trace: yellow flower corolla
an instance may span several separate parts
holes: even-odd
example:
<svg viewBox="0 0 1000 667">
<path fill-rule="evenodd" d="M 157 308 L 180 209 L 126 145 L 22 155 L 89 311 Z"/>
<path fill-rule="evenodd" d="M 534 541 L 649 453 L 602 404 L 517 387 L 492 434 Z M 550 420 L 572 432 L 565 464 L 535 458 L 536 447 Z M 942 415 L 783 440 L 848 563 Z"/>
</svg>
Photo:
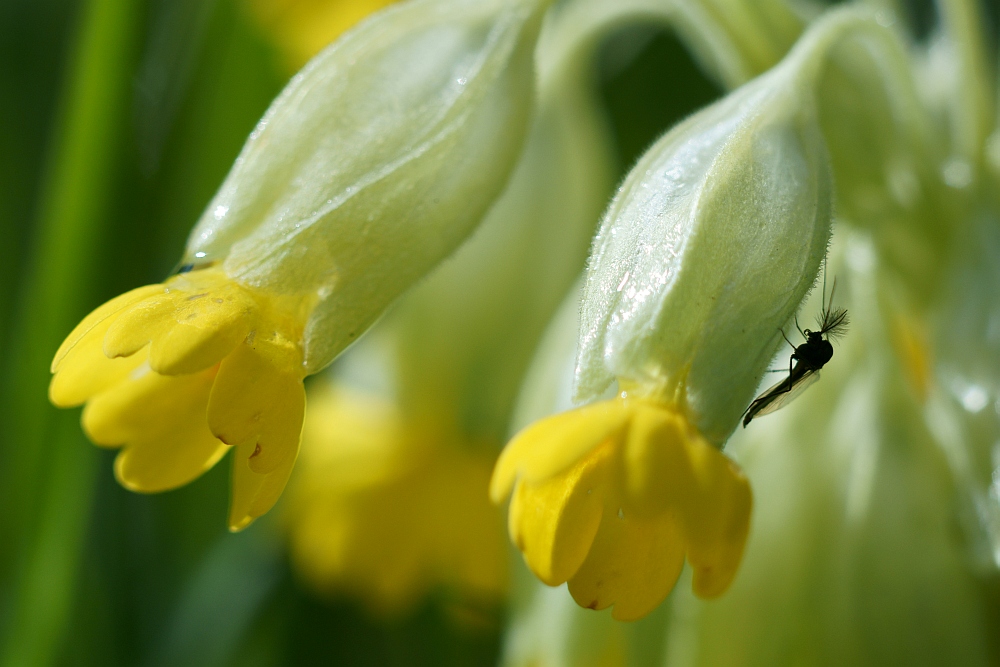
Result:
<svg viewBox="0 0 1000 667">
<path fill-rule="evenodd" d="M 323 594 L 349 594 L 364 600 L 375 612 L 392 613 L 408 609 L 435 586 L 443 586 L 473 601 L 490 602 L 504 598 L 507 586 L 507 553 L 500 514 L 486 495 L 496 448 L 452 441 L 426 426 L 410 423 L 395 404 L 379 396 L 341 388 L 325 388 L 313 393 L 303 435 L 303 452 L 297 473 L 290 486 L 286 516 L 293 563 L 308 584 Z"/>
<path fill-rule="evenodd" d="M 282 52 L 291 70 L 297 70 L 322 49 L 344 32 L 369 15 L 395 2 L 397 0 L 251 0 L 251 9 L 263 29 L 270 34 Z"/>
<path fill-rule="evenodd" d="M 698 597 L 710 598 L 723 594 L 735 576 L 747 537 L 752 499 L 749 483 L 736 465 L 706 441 L 677 409 L 651 400 L 619 397 L 542 419 L 516 435 L 499 458 L 491 483 L 491 498 L 498 503 L 512 493 L 509 515 L 509 533 L 531 570 L 550 587 L 566 582 L 574 599 L 583 607 L 602 609 L 613 605 L 613 618 L 633 621 L 653 611 L 674 587 L 686 557 L 693 570 L 693 590 Z"/>
<path fill-rule="evenodd" d="M 301 341 L 310 302 L 305 298 L 272 296 L 240 285 L 214 267 L 175 275 L 161 284 L 140 287 L 107 302 L 88 315 L 69 335 L 53 358 L 50 400 L 60 408 L 86 404 L 82 419 L 84 430 L 96 445 L 122 448 L 114 464 L 119 483 L 133 491 L 158 492 L 186 484 L 213 466 L 230 448 L 234 448 L 229 527 L 238 531 L 269 510 L 281 494 L 296 459 L 305 405 Z"/>
</svg>

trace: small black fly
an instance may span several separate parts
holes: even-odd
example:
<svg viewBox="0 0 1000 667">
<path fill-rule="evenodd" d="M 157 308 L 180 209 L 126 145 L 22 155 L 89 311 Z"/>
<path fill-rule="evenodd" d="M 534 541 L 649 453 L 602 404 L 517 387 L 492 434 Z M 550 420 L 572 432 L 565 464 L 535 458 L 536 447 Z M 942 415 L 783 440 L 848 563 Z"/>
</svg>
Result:
<svg viewBox="0 0 1000 667">
<path fill-rule="evenodd" d="M 788 376 L 758 396 L 750 405 L 744 413 L 743 426 L 747 426 L 753 418 L 771 413 L 785 406 L 820 378 L 820 370 L 833 357 L 833 347 L 829 339 L 835 339 L 845 334 L 849 324 L 847 309 L 834 309 L 832 305 L 836 287 L 836 279 L 830 295 L 830 304 L 826 304 L 825 286 L 822 312 L 817 320 L 819 331 L 801 330 L 796 319 L 796 327 L 806 341 L 797 347 L 790 342 L 782 329 L 781 334 L 793 349 L 789 362 Z"/>
</svg>

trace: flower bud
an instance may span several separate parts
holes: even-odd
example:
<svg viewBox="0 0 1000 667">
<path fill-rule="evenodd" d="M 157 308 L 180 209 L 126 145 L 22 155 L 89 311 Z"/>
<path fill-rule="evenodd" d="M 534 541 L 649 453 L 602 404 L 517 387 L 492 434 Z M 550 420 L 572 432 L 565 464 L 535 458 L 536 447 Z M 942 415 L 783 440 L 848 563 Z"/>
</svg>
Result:
<svg viewBox="0 0 1000 667">
<path fill-rule="evenodd" d="M 582 303 L 580 350 L 576 373 L 577 401 L 594 400 L 617 379 L 621 389 L 674 402 L 687 412 L 699 432 L 716 445 L 722 443 L 736 425 L 780 339 L 780 329 L 787 324 L 815 280 L 830 235 L 831 185 L 827 156 L 809 88 L 802 84 L 794 61 L 768 73 L 684 122 L 661 138 L 634 167 L 611 205 L 595 243 Z"/>
<path fill-rule="evenodd" d="M 289 85 L 264 116 L 189 239 L 185 263 L 223 262 L 224 272 L 242 284 L 267 291 L 316 295 L 318 302 L 306 327 L 304 362 L 309 373 L 320 369 L 360 334 L 396 296 L 448 254 L 469 234 L 502 188 L 521 149 L 532 104 L 534 46 L 547 1 L 537 0 L 500 1 L 428 0 L 393 7 L 359 26 L 316 57 Z"/>
</svg>

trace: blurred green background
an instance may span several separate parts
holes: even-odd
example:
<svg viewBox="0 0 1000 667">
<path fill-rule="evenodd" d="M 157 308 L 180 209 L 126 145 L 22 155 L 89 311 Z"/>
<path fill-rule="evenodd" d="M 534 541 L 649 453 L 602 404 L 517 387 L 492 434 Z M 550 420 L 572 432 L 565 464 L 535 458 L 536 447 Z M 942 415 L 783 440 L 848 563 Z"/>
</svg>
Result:
<svg viewBox="0 0 1000 667">
<path fill-rule="evenodd" d="M 79 410 L 57 411 L 47 403 L 48 364 L 60 341 L 89 309 L 130 288 L 164 279 L 180 255 L 187 232 L 220 183 L 250 130 L 290 75 L 281 56 L 241 0 L 1 0 L 0 5 L 0 421 L 0 667 L 43 665 L 494 665 L 505 626 L 502 609 L 471 616 L 441 593 L 404 618 L 377 619 L 355 601 L 318 599 L 299 585 L 287 564 L 276 522 L 270 516 L 237 536 L 225 531 L 229 465 L 220 465 L 188 487 L 162 495 L 142 496 L 123 490 L 112 477 L 113 452 L 90 446 L 79 428 Z M 600 87 L 618 139 L 622 172 L 663 129 L 720 94 L 671 34 L 636 28 L 620 34 L 603 49 Z"/>
</svg>

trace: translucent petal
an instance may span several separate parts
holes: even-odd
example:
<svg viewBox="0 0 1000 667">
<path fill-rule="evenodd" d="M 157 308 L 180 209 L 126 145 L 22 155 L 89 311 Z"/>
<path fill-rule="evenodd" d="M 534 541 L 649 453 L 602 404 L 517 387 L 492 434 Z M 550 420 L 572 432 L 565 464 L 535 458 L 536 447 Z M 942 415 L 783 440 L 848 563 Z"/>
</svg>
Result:
<svg viewBox="0 0 1000 667">
<path fill-rule="evenodd" d="M 533 108 L 535 45 L 547 1 L 538 0 L 447 0 L 399 4 L 344 35 L 299 73 L 269 109 L 189 239 L 187 254 L 222 261 L 229 275 L 267 291 L 320 294 L 305 334 L 305 357 L 310 373 L 320 370 L 356 338 L 399 295 L 451 253 L 471 233 L 503 189 L 521 152 Z"/>
<path fill-rule="evenodd" d="M 616 380 L 643 386 L 672 386 L 682 392 L 686 412 L 704 436 L 719 445 L 725 442 L 740 418 L 780 340 L 778 330 L 788 322 L 812 286 L 826 252 L 831 230 L 832 183 L 825 145 L 809 95 L 803 94 L 793 68 L 775 68 L 675 126 L 646 152 L 620 187 L 595 240 L 582 300 L 575 400 L 590 401 Z"/>
</svg>

